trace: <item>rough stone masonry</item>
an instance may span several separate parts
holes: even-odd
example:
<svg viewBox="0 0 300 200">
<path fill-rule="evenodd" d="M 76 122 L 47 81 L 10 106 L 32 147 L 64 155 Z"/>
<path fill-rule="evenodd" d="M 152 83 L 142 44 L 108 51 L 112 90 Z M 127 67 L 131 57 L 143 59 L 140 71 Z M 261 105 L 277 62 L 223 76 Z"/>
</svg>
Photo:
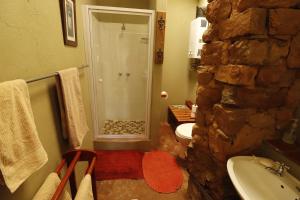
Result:
<svg viewBox="0 0 300 200">
<path fill-rule="evenodd" d="M 192 147 L 188 149 L 188 170 L 190 174 L 189 187 L 189 193 L 190 199 L 195 200 L 207 199 L 207 194 L 215 200 L 230 198 L 231 191 L 226 170 L 226 160 L 232 156 L 248 154 L 260 145 L 263 140 L 277 138 L 287 129 L 300 103 L 300 0 L 210 0 L 207 9 L 206 17 L 211 23 L 203 38 L 206 43 L 202 50 L 201 65 L 198 71 L 198 80 L 197 101 L 198 109 L 196 117 L 196 124 L 193 129 Z"/>
</svg>

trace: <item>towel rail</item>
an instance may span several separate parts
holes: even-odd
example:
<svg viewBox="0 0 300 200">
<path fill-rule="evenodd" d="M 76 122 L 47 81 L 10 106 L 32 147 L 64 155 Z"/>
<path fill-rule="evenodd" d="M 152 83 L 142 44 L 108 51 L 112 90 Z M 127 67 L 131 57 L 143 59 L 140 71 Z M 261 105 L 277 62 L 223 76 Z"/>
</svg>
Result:
<svg viewBox="0 0 300 200">
<path fill-rule="evenodd" d="M 56 72 L 52 73 L 51 74 L 38 77 L 27 80 L 26 79 L 26 83 L 31 83 L 42 80 L 47 79 L 53 77 L 54 77 L 59 74 Z M 89 67 L 88 65 L 84 65 L 80 67 L 77 68 L 79 69 L 83 69 Z"/>
<path fill-rule="evenodd" d="M 64 165 L 67 164 L 68 167 L 66 172 L 59 185 L 54 195 L 51 200 L 56 200 L 60 199 L 60 197 L 68 181 L 69 180 L 72 197 L 74 199 L 76 195 L 77 190 L 75 176 L 75 167 L 77 162 L 82 161 L 88 161 L 88 166 L 85 174 L 90 174 L 92 178 L 92 187 L 94 199 L 97 199 L 96 182 L 95 170 L 96 158 L 96 154 L 94 151 L 84 150 L 72 150 L 63 155 L 63 159 L 56 169 L 56 174 L 60 174 L 62 170 Z"/>
<path fill-rule="evenodd" d="M 64 158 L 56 169 L 56 172 L 59 176 L 60 174 L 62 169 L 66 163 L 66 161 Z"/>
<path fill-rule="evenodd" d="M 66 174 L 62 180 L 61 181 L 61 182 L 52 198 L 52 200 L 57 200 L 60 198 L 60 194 L 61 195 L 68 180 L 68 179 L 73 171 L 78 160 L 79 160 L 81 153 L 82 152 L 78 151 L 75 156 L 67 170 Z"/>
</svg>

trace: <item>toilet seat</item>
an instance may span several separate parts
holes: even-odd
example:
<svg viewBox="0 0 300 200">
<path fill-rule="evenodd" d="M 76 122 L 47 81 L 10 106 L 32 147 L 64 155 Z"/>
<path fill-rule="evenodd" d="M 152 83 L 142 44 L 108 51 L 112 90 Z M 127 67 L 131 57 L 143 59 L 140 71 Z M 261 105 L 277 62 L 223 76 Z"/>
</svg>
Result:
<svg viewBox="0 0 300 200">
<path fill-rule="evenodd" d="M 175 134 L 179 137 L 185 139 L 190 139 L 188 140 L 192 139 L 192 129 L 195 123 L 184 123 L 186 124 L 182 124 L 177 127 L 175 131 Z"/>
</svg>

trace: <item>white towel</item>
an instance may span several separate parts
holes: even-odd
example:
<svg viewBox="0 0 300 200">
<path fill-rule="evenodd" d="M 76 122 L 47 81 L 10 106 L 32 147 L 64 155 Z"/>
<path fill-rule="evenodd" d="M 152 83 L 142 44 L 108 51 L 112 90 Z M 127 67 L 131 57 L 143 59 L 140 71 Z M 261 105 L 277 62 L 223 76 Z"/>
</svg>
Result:
<svg viewBox="0 0 300 200">
<path fill-rule="evenodd" d="M 81 89 L 80 85 L 79 74 L 77 68 L 69 68 L 71 69 L 62 70 L 58 72 L 59 76 L 56 80 L 56 84 L 61 108 L 61 116 L 63 127 L 65 127 L 68 135 L 69 141 L 73 148 L 77 148 L 81 146 L 83 141 L 84 137 L 89 130 L 87 124 L 85 112 L 83 102 Z"/>
<path fill-rule="evenodd" d="M 6 185 L 12 193 L 30 176 L 44 165 L 48 160 L 47 155 L 39 140 L 32 110 L 27 86 L 25 80 L 16 80 L 14 81 L 0 83 L 0 168 Z"/>
<path fill-rule="evenodd" d="M 92 187 L 91 175 L 89 174 L 87 174 L 83 179 L 81 182 L 76 195 L 75 198 L 75 200 L 94 200 L 93 194 Z"/>
<path fill-rule="evenodd" d="M 32 200 L 51 200 L 56 191 L 57 188 L 61 181 L 57 174 L 58 173 L 51 173 L 51 175 L 50 173 L 41 187 L 40 187 L 38 191 L 35 195 Z M 69 193 L 68 192 L 64 190 L 60 198 L 60 200 L 72 200 Z"/>
</svg>

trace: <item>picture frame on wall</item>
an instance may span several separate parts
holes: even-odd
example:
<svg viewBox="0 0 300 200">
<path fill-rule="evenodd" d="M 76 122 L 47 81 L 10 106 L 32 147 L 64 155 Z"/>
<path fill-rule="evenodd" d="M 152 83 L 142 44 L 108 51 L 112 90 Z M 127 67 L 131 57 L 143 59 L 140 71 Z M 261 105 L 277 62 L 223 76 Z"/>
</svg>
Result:
<svg viewBox="0 0 300 200">
<path fill-rule="evenodd" d="M 60 0 L 61 16 L 62 22 L 62 26 L 64 42 L 65 45 L 76 47 L 77 45 L 77 33 L 76 14 L 76 7 L 75 0 Z"/>
</svg>

